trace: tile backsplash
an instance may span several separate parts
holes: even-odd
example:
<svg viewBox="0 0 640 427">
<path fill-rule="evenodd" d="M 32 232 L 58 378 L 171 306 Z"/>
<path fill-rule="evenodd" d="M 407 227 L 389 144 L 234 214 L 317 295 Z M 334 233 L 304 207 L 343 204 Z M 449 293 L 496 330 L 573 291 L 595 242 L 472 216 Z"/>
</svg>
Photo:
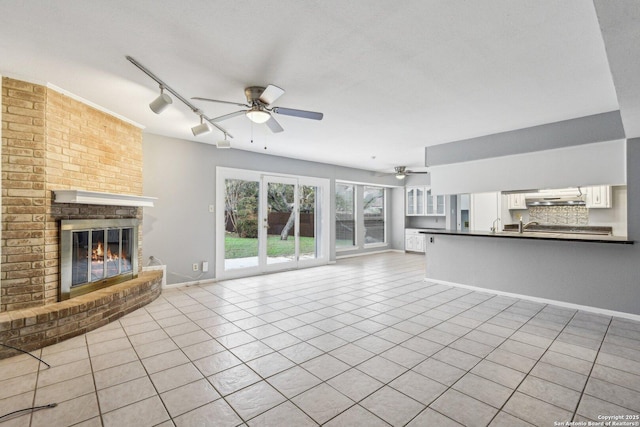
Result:
<svg viewBox="0 0 640 427">
<path fill-rule="evenodd" d="M 546 225 L 589 225 L 589 210 L 583 206 L 538 206 L 529 208 L 529 220 L 538 222 L 538 223 Z"/>
</svg>

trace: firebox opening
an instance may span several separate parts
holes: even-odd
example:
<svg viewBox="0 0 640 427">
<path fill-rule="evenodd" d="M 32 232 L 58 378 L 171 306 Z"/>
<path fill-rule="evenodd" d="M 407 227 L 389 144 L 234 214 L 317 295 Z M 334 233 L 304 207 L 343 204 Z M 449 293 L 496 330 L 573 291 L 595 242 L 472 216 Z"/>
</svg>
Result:
<svg viewBox="0 0 640 427">
<path fill-rule="evenodd" d="M 77 296 L 127 280 L 137 277 L 137 235 L 138 223 L 137 219 L 111 219 L 109 220 L 67 220 L 61 221 L 61 282 L 61 300 Z"/>
</svg>

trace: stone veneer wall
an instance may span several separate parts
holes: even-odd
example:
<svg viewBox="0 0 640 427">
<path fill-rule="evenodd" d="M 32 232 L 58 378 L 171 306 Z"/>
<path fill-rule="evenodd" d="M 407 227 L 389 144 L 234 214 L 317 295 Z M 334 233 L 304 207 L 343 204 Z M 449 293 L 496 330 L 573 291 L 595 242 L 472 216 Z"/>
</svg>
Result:
<svg viewBox="0 0 640 427">
<path fill-rule="evenodd" d="M 142 195 L 142 131 L 137 127 L 44 86 L 8 78 L 2 78 L 2 244 L 0 302 L 0 311 L 19 310 L 57 302 L 59 273 L 59 219 L 91 218 L 142 218 L 142 208 L 64 204 L 52 203 L 52 189 L 75 189 L 135 195 Z M 139 267 L 141 263 L 142 247 L 140 226 L 139 231 Z"/>
</svg>

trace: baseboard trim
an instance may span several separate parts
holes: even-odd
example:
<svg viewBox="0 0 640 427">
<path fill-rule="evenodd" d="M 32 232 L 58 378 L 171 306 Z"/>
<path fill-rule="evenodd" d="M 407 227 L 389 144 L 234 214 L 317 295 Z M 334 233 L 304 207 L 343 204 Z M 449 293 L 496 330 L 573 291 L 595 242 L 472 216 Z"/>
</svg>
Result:
<svg viewBox="0 0 640 427">
<path fill-rule="evenodd" d="M 208 284 L 217 282 L 217 279 L 202 279 L 204 280 L 200 280 L 185 282 L 175 283 L 173 284 L 163 285 L 162 289 L 173 289 L 192 286 L 199 285 Z"/>
<path fill-rule="evenodd" d="M 404 252 L 394 249 L 385 249 L 383 250 L 366 252 L 362 252 L 358 253 L 342 255 L 340 256 L 336 255 L 336 260 L 342 259 L 349 258 L 364 256 L 376 254 L 388 253 L 389 252 Z"/>
<path fill-rule="evenodd" d="M 590 312 L 598 314 L 629 319 L 629 320 L 640 321 L 640 315 L 601 308 L 577 304 L 556 300 L 537 297 L 521 294 L 507 292 L 452 282 L 442 280 L 426 278 L 423 281 L 461 288 L 503 296 L 511 297 L 546 304 L 551 304 L 566 308 Z"/>
</svg>

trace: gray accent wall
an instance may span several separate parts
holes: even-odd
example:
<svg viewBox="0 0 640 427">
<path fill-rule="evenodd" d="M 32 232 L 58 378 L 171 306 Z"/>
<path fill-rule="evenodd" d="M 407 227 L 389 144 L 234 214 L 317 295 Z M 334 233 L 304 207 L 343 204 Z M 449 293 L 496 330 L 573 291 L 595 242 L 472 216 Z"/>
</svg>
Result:
<svg viewBox="0 0 640 427">
<path fill-rule="evenodd" d="M 467 285 L 612 310 L 640 315 L 640 280 L 638 276 L 640 261 L 640 214 L 640 138 L 628 140 L 627 149 L 628 238 L 637 244 L 628 245 L 587 242 L 545 241 L 483 237 L 433 235 L 433 242 L 427 242 L 426 278 L 430 279 Z"/>
<path fill-rule="evenodd" d="M 215 278 L 215 214 L 209 212 L 209 205 L 215 205 L 216 166 L 274 173 L 324 178 L 331 180 L 331 221 L 335 216 L 335 207 L 333 201 L 336 180 L 387 186 L 397 186 L 399 182 L 391 175 L 381 176 L 374 172 L 314 162 L 293 159 L 234 149 L 221 150 L 212 145 L 177 139 L 145 133 L 143 143 L 144 167 L 144 194 L 158 198 L 154 208 L 144 208 L 143 235 L 143 265 L 148 265 L 151 255 L 167 266 L 167 283 L 171 284 L 211 279 Z M 388 245 L 380 247 L 342 252 L 339 255 L 351 255 L 387 249 L 403 249 L 404 204 L 397 201 L 404 195 L 404 188 L 389 188 Z M 192 272 L 192 264 L 209 261 L 209 273 Z M 335 261 L 335 227 L 331 226 L 330 259 Z"/>
<path fill-rule="evenodd" d="M 621 139 L 625 137 L 620 111 L 613 111 L 604 113 L 532 127 L 463 140 L 432 146 L 425 148 L 425 166 L 437 166 L 533 152 L 548 150 Z"/>
</svg>

